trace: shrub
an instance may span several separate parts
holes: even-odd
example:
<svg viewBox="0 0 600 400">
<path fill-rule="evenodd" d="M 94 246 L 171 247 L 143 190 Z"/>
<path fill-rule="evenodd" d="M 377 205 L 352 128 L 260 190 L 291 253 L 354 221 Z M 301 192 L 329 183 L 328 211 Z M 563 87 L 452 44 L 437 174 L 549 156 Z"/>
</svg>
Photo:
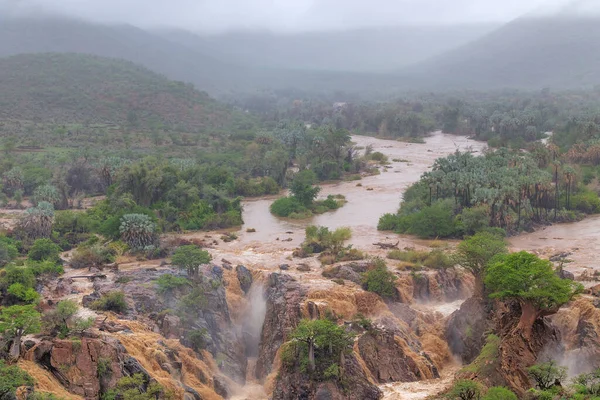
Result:
<svg viewBox="0 0 600 400">
<path fill-rule="evenodd" d="M 198 330 L 194 330 L 189 333 L 188 338 L 192 348 L 197 351 L 200 351 L 206 349 L 209 340 L 209 336 L 207 330 L 203 328 L 204 329 Z"/>
<path fill-rule="evenodd" d="M 399 226 L 399 216 L 396 214 L 387 213 L 380 217 L 378 224 L 377 229 L 381 231 L 397 231 Z"/>
<path fill-rule="evenodd" d="M 196 276 L 200 265 L 207 264 L 212 260 L 212 256 L 206 251 L 195 245 L 186 245 L 178 248 L 174 253 L 171 260 L 173 265 L 179 268 L 184 269 L 187 271 L 188 276 Z"/>
<path fill-rule="evenodd" d="M 542 391 L 547 390 L 566 379 L 567 368 L 559 366 L 553 361 L 549 362 L 535 365 L 528 368 L 527 370 L 532 379 L 536 382 L 536 386 Z"/>
<path fill-rule="evenodd" d="M 70 262 L 71 267 L 76 269 L 85 268 L 101 268 L 105 265 L 114 262 L 116 257 L 116 251 L 111 247 L 100 245 L 94 245 L 90 247 L 86 246 L 79 247 L 74 253 Z"/>
<path fill-rule="evenodd" d="M 415 214 L 403 218 L 408 218 L 407 222 L 409 226 L 405 233 L 414 234 L 422 238 L 444 238 L 456 236 L 458 231 L 455 221 L 452 202 L 448 201 L 439 201 L 430 206 L 424 208 Z M 399 221 L 400 228 L 402 225 L 403 216 Z"/>
<path fill-rule="evenodd" d="M 363 274 L 363 288 L 368 291 L 376 293 L 382 297 L 395 298 L 397 294 L 395 285 L 396 277 L 393 273 L 388 270 L 384 261 L 380 259 L 377 259 L 375 268 Z"/>
<path fill-rule="evenodd" d="M 510 390 L 504 387 L 493 387 L 489 388 L 482 400 L 518 400 L 518 397 Z"/>
<path fill-rule="evenodd" d="M 91 304 L 91 308 L 96 310 L 105 311 L 111 311 L 119 313 L 125 312 L 128 308 L 124 293 L 121 291 L 114 291 L 105 294 L 99 299 L 95 301 Z"/>
<path fill-rule="evenodd" d="M 139 373 L 131 376 L 124 377 L 119 380 L 115 388 L 108 391 L 102 396 L 102 400 L 114 400 L 118 399 L 127 400 L 155 400 L 164 399 L 167 397 L 162 386 L 155 382 L 148 382 L 144 375 Z"/>
<path fill-rule="evenodd" d="M 482 389 L 480 384 L 474 381 L 470 380 L 458 380 L 454 385 L 449 392 L 447 396 L 449 399 L 456 400 L 477 400 L 481 398 Z"/>
<path fill-rule="evenodd" d="M 16 389 L 22 386 L 33 386 L 34 380 L 29 374 L 21 369 L 16 365 L 8 365 L 5 360 L 0 360 L 0 392 L 3 398 L 15 398 Z"/>
<path fill-rule="evenodd" d="M 146 214 L 126 214 L 121 219 L 119 230 L 122 240 L 129 245 L 130 248 L 137 250 L 141 250 L 148 246 L 153 245 L 156 241 L 156 225 Z"/>
<path fill-rule="evenodd" d="M 590 373 L 580 375 L 575 378 L 576 385 L 579 393 L 584 394 L 600 397 L 600 368 L 599 368 Z"/>
<path fill-rule="evenodd" d="M 471 235 L 476 233 L 489 227 L 490 216 L 489 213 L 490 213 L 489 206 L 485 205 L 478 206 L 469 208 L 465 208 L 462 212 L 458 217 L 463 233 L 467 235 Z"/>
<path fill-rule="evenodd" d="M 51 236 L 54 220 L 54 209 L 53 205 L 47 202 L 41 202 L 35 207 L 27 209 L 19 221 L 17 226 L 25 235 L 28 239 L 33 240 L 41 238 L 48 238 Z"/>
<path fill-rule="evenodd" d="M 271 205 L 270 208 L 271 213 L 279 217 L 288 217 L 294 213 L 301 213 L 306 211 L 306 209 L 299 200 L 293 197 L 284 197 L 274 201 Z"/>
<path fill-rule="evenodd" d="M 56 187 L 50 184 L 46 184 L 36 188 L 33 194 L 33 200 L 36 205 L 40 202 L 44 201 L 56 206 L 60 200 L 60 195 Z"/>
<path fill-rule="evenodd" d="M 3 241 L 0 241 L 0 267 L 3 267 L 10 262 L 15 259 L 18 255 L 18 249 L 14 245 L 7 243 Z"/>
<path fill-rule="evenodd" d="M 157 286 L 160 293 L 165 293 L 177 288 L 191 284 L 187 278 L 173 275 L 171 274 L 164 274 L 159 277 L 156 281 Z"/>
<path fill-rule="evenodd" d="M 600 213 L 600 199 L 595 192 L 586 190 L 584 192 L 573 195 L 571 199 L 571 208 L 576 210 L 587 214 L 591 214 Z"/>
<path fill-rule="evenodd" d="M 30 249 L 28 253 L 28 259 L 35 261 L 49 261 L 56 262 L 60 261 L 59 253 L 61 252 L 60 247 L 49 239 L 37 239 L 33 245 Z"/>
</svg>

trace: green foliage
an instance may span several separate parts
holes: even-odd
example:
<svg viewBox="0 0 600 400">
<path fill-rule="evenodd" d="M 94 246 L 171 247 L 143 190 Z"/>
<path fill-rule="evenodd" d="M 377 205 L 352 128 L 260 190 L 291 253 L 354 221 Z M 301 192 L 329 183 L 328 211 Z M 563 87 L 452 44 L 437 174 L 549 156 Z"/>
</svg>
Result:
<svg viewBox="0 0 600 400">
<path fill-rule="evenodd" d="M 586 190 L 579 193 L 573 195 L 570 200 L 572 208 L 578 211 L 588 214 L 595 214 L 600 213 L 600 199 L 597 193 L 589 190 Z"/>
<path fill-rule="evenodd" d="M 43 392 L 41 392 L 35 391 L 35 392 L 28 396 L 27 399 L 30 400 L 64 400 L 51 393 Z"/>
<path fill-rule="evenodd" d="M 384 260 L 378 259 L 374 268 L 363 274 L 363 288 L 368 291 L 376 293 L 382 297 L 391 298 L 397 298 L 397 291 L 395 286 L 396 276 L 388 270 Z"/>
<path fill-rule="evenodd" d="M 103 378 L 110 377 L 113 371 L 112 372 L 111 364 L 111 360 L 108 358 L 102 358 L 102 357 L 98 359 L 97 366 L 97 373 L 99 378 Z"/>
<path fill-rule="evenodd" d="M 71 267 L 76 269 L 87 268 L 101 268 L 105 265 L 114 262 L 116 258 L 116 251 L 112 248 L 105 245 L 98 244 L 90 245 L 85 244 L 79 246 L 74 252 L 70 262 Z"/>
<path fill-rule="evenodd" d="M 41 238 L 48 238 L 51 236 L 54 220 L 54 208 L 52 204 L 42 201 L 35 207 L 27 209 L 19 221 L 17 226 L 24 234 L 26 239 L 33 240 Z"/>
<path fill-rule="evenodd" d="M 154 244 L 156 240 L 156 225 L 146 214 L 126 214 L 121 218 L 121 222 L 119 227 L 119 231 L 121 235 L 121 239 L 131 248 L 137 250 L 141 250 Z"/>
<path fill-rule="evenodd" d="M 518 400 L 518 397 L 510 390 L 504 387 L 495 386 L 488 389 L 486 393 L 481 400 Z"/>
<path fill-rule="evenodd" d="M 47 202 L 56 206 L 59 202 L 61 198 L 57 188 L 54 186 L 49 184 L 45 184 L 36 188 L 33 194 L 33 200 L 36 205 L 42 202 Z"/>
<path fill-rule="evenodd" d="M 326 253 L 336 259 L 341 258 L 345 255 L 344 248 L 344 243 L 351 238 L 352 234 L 350 228 L 344 227 L 338 228 L 334 231 L 330 231 L 327 227 L 319 226 L 308 226 L 305 230 L 306 237 L 301 247 L 304 253 L 310 254 L 319 253 Z"/>
<path fill-rule="evenodd" d="M 377 227 L 378 230 L 383 231 L 395 231 L 399 229 L 400 220 L 399 222 L 400 215 L 387 213 L 380 217 Z"/>
<path fill-rule="evenodd" d="M 390 259 L 402 261 L 410 263 L 418 267 L 422 266 L 435 269 L 444 269 L 452 267 L 454 264 L 454 260 L 441 250 L 437 249 L 431 251 L 401 250 L 392 250 L 387 254 L 387 258 Z"/>
<path fill-rule="evenodd" d="M 178 311 L 180 316 L 185 320 L 189 318 L 195 318 L 199 310 L 205 309 L 207 305 L 207 301 L 204 289 L 199 286 L 195 286 L 189 293 L 182 297 L 178 305 Z"/>
<path fill-rule="evenodd" d="M 188 339 L 190 342 L 191 346 L 194 350 L 199 351 L 206 349 L 208 342 L 210 338 L 207 330 L 204 328 L 200 330 L 195 330 L 191 331 L 188 335 Z"/>
<path fill-rule="evenodd" d="M 28 253 L 28 259 L 34 261 L 47 261 L 58 262 L 60 259 L 59 253 L 61 252 L 61 248 L 56 244 L 49 239 L 37 239 L 33 245 L 30 249 Z"/>
<path fill-rule="evenodd" d="M 37 312 L 34 305 L 14 305 L 9 307 L 3 307 L 0 311 L 0 332 L 3 332 L 3 337 L 13 338 L 28 334 L 38 333 L 41 328 L 41 314 Z"/>
<path fill-rule="evenodd" d="M 579 375 L 575 379 L 576 386 L 578 393 L 591 396 L 600 397 L 600 367 L 591 372 Z"/>
<path fill-rule="evenodd" d="M 530 376 L 535 382 L 537 387 L 542 391 L 547 390 L 566 379 L 566 375 L 567 371 L 566 367 L 559 366 L 553 361 L 546 362 L 548 363 L 537 364 L 530 367 L 527 370 Z"/>
<path fill-rule="evenodd" d="M 149 382 L 145 376 L 139 373 L 131 376 L 121 378 L 117 383 L 116 388 L 108 391 L 102 396 L 102 400 L 113 400 L 117 399 L 128 400 L 150 400 L 165 399 L 167 396 L 162 386 L 156 382 Z"/>
<path fill-rule="evenodd" d="M 0 241 L 0 267 L 3 267 L 9 263 L 13 260 L 18 256 L 18 249 L 14 245 L 1 240 Z"/>
<path fill-rule="evenodd" d="M 469 270 L 477 276 L 481 275 L 483 271 L 493 258 L 508 252 L 507 244 L 504 238 L 494 233 L 486 231 L 482 231 L 465 239 L 458 245 L 457 250 L 454 256 L 455 262 L 459 265 Z"/>
<path fill-rule="evenodd" d="M 490 218 L 490 208 L 486 205 L 480 205 L 469 208 L 465 208 L 458 217 L 462 231 L 466 235 L 471 235 L 489 228 Z"/>
<path fill-rule="evenodd" d="M 474 381 L 470 380 L 460 380 L 456 382 L 448 393 L 446 398 L 453 400 L 479 400 L 482 395 L 482 386 L 478 383 Z"/>
<path fill-rule="evenodd" d="M 29 387 L 34 385 L 34 379 L 26 372 L 22 370 L 16 365 L 8 365 L 5 360 L 0 360 L 0 397 L 5 398 L 15 398 L 16 389 L 22 386 L 25 386 Z"/>
<path fill-rule="evenodd" d="M 385 228 L 392 228 L 399 233 L 407 233 L 416 235 L 422 238 L 446 238 L 456 236 L 460 234 L 460 228 L 455 219 L 452 203 L 447 201 L 439 201 L 434 203 L 430 206 L 426 206 L 416 213 L 398 215 L 395 219 L 392 215 L 387 215 L 379 221 L 378 227 Z"/>
<path fill-rule="evenodd" d="M 270 209 L 271 213 L 279 217 L 288 217 L 293 213 L 300 214 L 306 212 L 307 208 L 295 197 L 283 197 L 276 200 L 271 204 Z"/>
<path fill-rule="evenodd" d="M 172 264 L 177 267 L 187 271 L 188 276 L 196 276 L 200 265 L 207 264 L 212 260 L 212 256 L 206 251 L 195 245 L 186 245 L 178 248 L 174 253 L 171 260 Z"/>
<path fill-rule="evenodd" d="M 319 381 L 339 378 L 339 363 L 341 353 L 350 353 L 353 340 L 353 336 L 335 323 L 327 319 L 315 320 L 309 320 L 303 319 L 289 336 L 290 340 L 285 348 L 283 358 L 284 365 L 288 368 L 298 368 L 302 371 L 310 374 L 312 379 Z"/>
<path fill-rule="evenodd" d="M 190 281 L 187 278 L 173 275 L 171 274 L 164 274 L 159 277 L 156 281 L 158 288 L 159 293 L 163 293 L 163 294 L 180 287 L 190 285 Z"/>
<path fill-rule="evenodd" d="M 568 302 L 579 289 L 579 285 L 569 280 L 562 279 L 555 274 L 552 264 L 546 260 L 542 260 L 533 254 L 524 251 L 504 256 L 493 263 L 486 269 L 485 283 L 490 291 L 490 297 L 503 299 L 512 298 L 531 303 L 539 310 L 555 310 L 562 305 Z"/>
<path fill-rule="evenodd" d="M 113 291 L 105 294 L 99 299 L 93 302 L 90 307 L 95 310 L 108 311 L 112 311 L 117 313 L 121 313 L 125 312 L 128 308 L 124 293 L 121 291 Z"/>
<path fill-rule="evenodd" d="M 486 337 L 486 342 L 477 358 L 470 364 L 462 368 L 461 372 L 477 374 L 479 376 L 488 376 L 492 371 L 495 366 L 494 362 L 497 361 L 499 353 L 499 348 L 501 341 L 499 337 L 493 334 L 491 334 Z"/>
<path fill-rule="evenodd" d="M 310 170 L 304 170 L 297 173 L 290 186 L 290 191 L 293 197 L 299 201 L 304 207 L 310 207 L 320 191 L 320 187 L 316 187 L 312 186 L 316 183 L 316 176 L 314 172 Z"/>
<path fill-rule="evenodd" d="M 14 283 L 8 287 L 7 292 L 10 295 L 14 297 L 20 301 L 26 303 L 37 303 L 40 297 L 40 296 L 33 287 L 26 287 L 20 283 Z"/>
</svg>

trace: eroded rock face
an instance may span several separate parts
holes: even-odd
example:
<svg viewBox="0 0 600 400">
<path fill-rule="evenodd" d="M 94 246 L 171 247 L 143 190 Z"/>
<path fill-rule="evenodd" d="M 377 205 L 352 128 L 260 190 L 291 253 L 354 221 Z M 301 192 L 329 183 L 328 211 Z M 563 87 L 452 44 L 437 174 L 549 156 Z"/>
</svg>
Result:
<svg viewBox="0 0 600 400">
<path fill-rule="evenodd" d="M 414 359 L 418 355 L 408 349 L 408 345 L 399 338 L 395 336 L 393 332 L 382 330 L 374 329 L 360 336 L 357 343 L 359 352 L 361 357 L 374 378 L 378 383 L 401 382 L 413 382 L 426 378 L 422 374 L 417 363 Z M 431 371 L 431 375 L 437 375 L 437 371 Z"/>
<path fill-rule="evenodd" d="M 30 349 L 24 354 L 24 358 L 34 361 L 48 369 L 69 392 L 79 395 L 87 399 L 98 399 L 103 392 L 116 386 L 117 381 L 122 377 L 141 372 L 149 380 L 149 375 L 137 361 L 128 355 L 118 340 L 110 338 L 93 338 L 83 337 L 80 341 L 55 339 L 42 341 Z"/>
<path fill-rule="evenodd" d="M 445 336 L 452 353 L 460 357 L 463 363 L 470 363 L 478 356 L 485 343 L 486 338 L 485 334 L 493 325 L 489 318 L 490 312 L 489 305 L 482 299 L 472 297 L 467 300 L 461 305 L 460 309 L 454 312 L 449 318 Z"/>
<path fill-rule="evenodd" d="M 251 287 L 253 282 L 253 278 L 251 272 L 246 267 L 242 265 L 238 265 L 235 270 L 237 278 L 240 284 L 240 287 L 245 294 L 247 294 Z"/>
<path fill-rule="evenodd" d="M 163 334 L 166 338 L 181 339 L 181 343 L 189 347 L 193 347 L 190 339 L 192 332 L 205 332 L 206 349 L 213 355 L 219 367 L 225 374 L 241 384 L 245 383 L 247 363 L 243 338 L 240 329 L 233 324 L 229 311 L 223 277 L 223 269 L 218 266 L 207 265 L 201 268 L 198 277 L 194 278 L 194 285 L 202 292 L 200 303 L 195 307 L 191 307 L 191 312 L 184 321 L 173 315 L 164 315 L 164 310 L 177 310 L 183 298 L 195 289 L 188 285 L 159 294 L 154 283 L 161 275 L 168 274 L 181 275 L 180 271 L 173 269 L 154 269 L 136 270 L 120 273 L 121 283 L 113 284 L 106 281 L 95 281 L 94 292 L 84 298 L 84 305 L 88 305 L 106 293 L 117 290 L 124 292 L 128 307 L 125 318 L 141 320 Z"/>
<path fill-rule="evenodd" d="M 413 299 L 420 301 L 449 302 L 469 297 L 472 294 L 474 285 L 474 279 L 472 275 L 464 271 L 452 268 L 438 270 L 433 273 L 428 273 L 416 274 L 413 278 Z"/>
<path fill-rule="evenodd" d="M 597 361 L 600 360 L 600 309 L 596 308 L 590 300 L 582 297 L 574 301 L 562 309 L 555 315 L 551 317 L 552 325 L 559 330 L 565 347 L 565 351 L 563 359 L 559 360 L 562 364 L 568 366 L 570 374 L 578 374 L 591 372 L 592 369 L 597 366 Z"/>
<path fill-rule="evenodd" d="M 340 387 L 336 382 L 317 382 L 313 381 L 306 375 L 299 372 L 291 372 L 284 370 L 280 371 L 271 400 L 377 400 L 382 397 L 382 393 L 378 387 L 371 382 L 361 367 L 355 355 L 345 356 L 344 369 L 344 380 L 346 384 L 345 388 Z"/>
<path fill-rule="evenodd" d="M 297 325 L 302 317 L 301 310 L 301 305 L 306 295 L 306 291 L 295 279 L 288 275 L 277 273 L 272 273 L 269 277 L 266 292 L 267 303 L 265 320 L 262 329 L 258 358 L 256 366 L 256 377 L 263 380 L 271 371 L 277 351 L 286 340 L 288 335 Z"/>
</svg>

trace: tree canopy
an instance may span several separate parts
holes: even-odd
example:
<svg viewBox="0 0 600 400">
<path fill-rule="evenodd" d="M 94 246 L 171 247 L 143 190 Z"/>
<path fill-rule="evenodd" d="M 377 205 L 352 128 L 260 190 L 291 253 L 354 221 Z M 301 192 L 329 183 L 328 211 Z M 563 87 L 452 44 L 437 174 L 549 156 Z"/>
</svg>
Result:
<svg viewBox="0 0 600 400">
<path fill-rule="evenodd" d="M 190 277 L 196 276 L 200 265 L 209 263 L 212 258 L 208 252 L 195 245 L 186 245 L 178 248 L 174 253 L 171 260 L 173 265 L 182 269 L 185 269 Z"/>
</svg>

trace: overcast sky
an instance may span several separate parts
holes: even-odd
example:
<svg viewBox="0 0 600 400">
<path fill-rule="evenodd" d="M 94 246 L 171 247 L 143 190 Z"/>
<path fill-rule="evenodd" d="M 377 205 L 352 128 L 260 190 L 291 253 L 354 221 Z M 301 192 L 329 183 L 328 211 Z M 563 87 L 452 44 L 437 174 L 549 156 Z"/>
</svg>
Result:
<svg viewBox="0 0 600 400">
<path fill-rule="evenodd" d="M 53 12 L 102 21 L 125 22 L 140 26 L 158 25 L 173 26 L 202 31 L 218 31 L 244 29 L 266 29 L 282 32 L 341 29 L 364 27 L 414 24 L 449 24 L 471 22 L 504 22 L 540 8 L 548 9 L 548 3 L 555 9 L 557 2 L 563 5 L 571 1 L 585 2 L 589 5 L 600 0 L 0 0 L 0 13 Z"/>
</svg>

